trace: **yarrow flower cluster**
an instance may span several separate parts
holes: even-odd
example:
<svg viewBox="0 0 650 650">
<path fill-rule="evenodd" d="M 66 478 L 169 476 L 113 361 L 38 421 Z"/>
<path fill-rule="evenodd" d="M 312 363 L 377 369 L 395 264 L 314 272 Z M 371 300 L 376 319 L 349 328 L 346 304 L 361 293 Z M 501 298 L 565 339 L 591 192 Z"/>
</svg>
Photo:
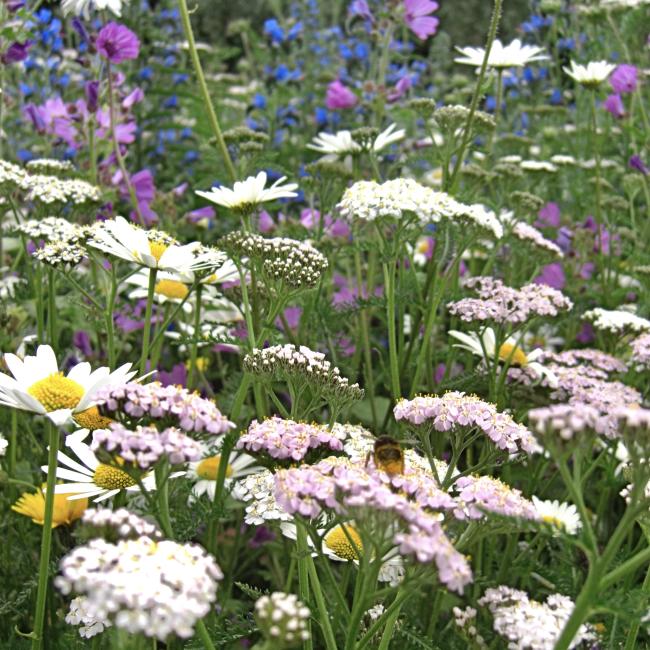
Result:
<svg viewBox="0 0 650 650">
<path fill-rule="evenodd" d="M 465 281 L 464 286 L 477 292 L 479 298 L 466 298 L 447 304 L 451 314 L 458 316 L 465 322 L 480 321 L 493 321 L 497 323 L 506 323 L 517 324 L 522 323 L 536 316 L 554 317 L 563 311 L 570 310 L 573 306 L 572 301 L 557 290 L 542 284 L 528 284 L 518 289 L 506 286 L 500 280 L 487 276 L 477 276 Z"/>
<path fill-rule="evenodd" d="M 351 385 L 346 377 L 341 377 L 339 369 L 326 360 L 324 354 L 312 350 L 304 346 L 297 347 L 291 344 L 273 346 L 263 349 L 255 349 L 244 358 L 244 370 L 260 376 L 270 376 L 280 379 L 302 381 L 308 381 L 311 387 L 322 392 L 325 399 L 335 399 L 339 402 L 357 401 L 363 397 L 364 392 L 357 383 Z"/>
<path fill-rule="evenodd" d="M 255 602 L 255 619 L 264 637 L 273 643 L 274 648 L 288 648 L 300 646 L 304 641 L 310 638 L 308 627 L 308 622 L 310 615 L 310 610 L 294 595 L 281 592 L 275 592 L 267 596 L 262 596 Z"/>
<path fill-rule="evenodd" d="M 74 166 L 71 162 L 66 160 L 48 159 L 41 158 L 28 161 L 27 160 L 26 167 L 30 172 L 41 173 L 47 172 L 53 174 L 70 172 L 74 171 Z"/>
<path fill-rule="evenodd" d="M 289 521 L 293 519 L 292 515 L 285 511 L 275 498 L 275 475 L 270 471 L 265 469 L 250 475 L 235 484 L 232 495 L 235 499 L 246 503 L 244 521 L 247 525 L 261 525 L 268 521 Z"/>
<path fill-rule="evenodd" d="M 164 386 L 158 382 L 143 384 L 136 382 L 128 382 L 97 391 L 95 400 L 104 412 L 114 418 L 123 413 L 134 419 L 146 417 L 154 420 L 168 419 L 184 431 L 200 433 L 223 434 L 235 426 L 220 411 L 214 402 L 184 388 L 172 385 Z"/>
<path fill-rule="evenodd" d="M 100 538 L 114 542 L 120 539 L 134 539 L 145 536 L 153 540 L 162 539 L 162 534 L 156 525 L 124 508 L 113 510 L 106 508 L 94 508 L 85 510 L 81 522 L 84 528 L 84 535 L 88 537 Z"/>
<path fill-rule="evenodd" d="M 15 231 L 28 237 L 35 240 L 43 239 L 55 242 L 61 242 L 74 243 L 80 241 L 85 237 L 86 229 L 63 218 L 50 216 L 40 220 L 32 219 L 19 224 L 14 227 Z"/>
<path fill-rule="evenodd" d="M 268 278 L 281 280 L 294 288 L 315 286 L 328 266 L 328 259 L 308 243 L 288 238 L 265 238 L 260 235 L 236 231 L 230 233 L 220 240 L 220 245 L 236 259 L 247 257 L 260 263 L 263 271 Z"/>
<path fill-rule="evenodd" d="M 648 334 L 644 334 L 634 339 L 630 344 L 632 352 L 631 358 L 634 363 L 644 367 L 650 367 L 650 333 Z"/>
<path fill-rule="evenodd" d="M 541 250 L 560 258 L 565 257 L 559 246 L 550 240 L 544 237 L 541 232 L 534 227 L 522 221 L 517 221 L 512 228 L 512 234 L 522 241 L 531 243 Z"/>
<path fill-rule="evenodd" d="M 599 330 L 621 335 L 631 333 L 641 333 L 650 331 L 650 320 L 638 316 L 630 312 L 622 310 L 608 310 L 600 308 L 595 308 L 584 313 L 584 318 L 592 323 L 595 328 Z"/>
<path fill-rule="evenodd" d="M 602 371 L 604 377 L 612 373 L 623 373 L 627 372 L 627 365 L 619 359 L 611 355 L 600 350 L 588 348 L 581 349 L 572 349 L 559 352 L 543 351 L 540 357 L 540 360 L 570 367 L 575 367 L 583 364 Z"/>
<path fill-rule="evenodd" d="M 494 618 L 493 629 L 508 641 L 508 648 L 515 650 L 552 650 L 575 607 L 574 602 L 566 596 L 559 594 L 550 594 L 544 603 L 530 599 L 526 592 L 502 585 L 495 588 L 488 588 L 478 602 L 482 607 L 487 607 Z M 569 647 L 574 649 L 584 642 L 595 641 L 596 636 L 588 625 L 581 625 Z"/>
<path fill-rule="evenodd" d="M 592 430 L 605 435 L 608 431 L 607 422 L 601 418 L 600 412 L 589 404 L 579 403 L 570 404 L 554 404 L 549 406 L 532 409 L 528 412 L 528 418 L 534 430 L 539 434 L 542 439 L 549 434 L 559 435 L 563 440 L 571 440 L 578 435 L 588 430 Z"/>
<path fill-rule="evenodd" d="M 101 633 L 108 627 L 112 627 L 112 622 L 107 618 L 98 618 L 89 614 L 86 604 L 86 597 L 80 596 L 73 599 L 70 603 L 69 610 L 65 617 L 65 622 L 71 625 L 80 625 L 78 630 L 80 637 L 89 639 Z"/>
<path fill-rule="evenodd" d="M 498 412 L 495 406 L 482 400 L 476 396 L 454 391 L 445 393 L 441 396 L 418 396 L 411 400 L 401 400 L 394 408 L 394 415 L 397 421 L 405 420 L 417 428 L 422 428 L 426 431 L 446 432 L 456 428 L 478 428 L 500 449 L 512 453 L 523 451 L 530 453 L 538 452 L 538 446 L 533 436 L 525 426 L 514 421 L 510 415 Z"/>
<path fill-rule="evenodd" d="M 218 565 L 201 547 L 191 544 L 180 544 L 171 540 L 156 541 L 144 536 L 137 539 L 121 540 L 114 544 L 98 538 L 76 548 L 61 560 L 61 575 L 55 579 L 56 586 L 65 594 L 75 593 L 84 597 L 83 606 L 85 616 L 97 621 L 111 620 L 114 625 L 133 634 L 140 633 L 163 641 L 173 634 L 183 638 L 192 636 L 195 623 L 208 614 L 216 598 L 217 584 L 223 575 Z"/>
<path fill-rule="evenodd" d="M 247 431 L 241 435 L 237 443 L 237 448 L 253 452 L 263 452 L 276 459 L 290 459 L 294 461 L 303 460 L 311 449 L 322 448 L 334 451 L 342 451 L 345 437 L 345 430 L 339 426 L 335 426 L 330 430 L 327 426 L 287 420 L 275 416 L 259 422 L 255 420 L 250 424 Z"/>
<path fill-rule="evenodd" d="M 522 495 L 520 491 L 509 486 L 498 479 L 488 476 L 472 476 L 459 477 L 454 484 L 454 489 L 457 493 L 458 506 L 455 513 L 458 518 L 481 519 L 488 513 L 520 519 L 535 520 L 540 519 L 533 503 Z"/>
<path fill-rule="evenodd" d="M 108 429 L 101 429 L 94 432 L 91 448 L 94 452 L 102 449 L 145 470 L 152 468 L 161 458 L 166 458 L 170 464 L 179 464 L 198 460 L 202 455 L 202 448 L 200 444 L 178 429 L 171 427 L 159 432 L 155 426 L 137 426 L 134 430 L 130 430 L 118 423 L 112 423 Z"/>
<path fill-rule="evenodd" d="M 359 181 L 346 190 L 337 208 L 340 214 L 349 221 L 359 220 L 369 222 L 384 218 L 402 219 L 408 214 L 414 214 L 422 225 L 440 221 L 444 218 L 464 224 L 476 226 L 487 231 L 497 239 L 503 236 L 503 227 L 494 214 L 480 205 L 467 205 L 460 203 L 444 192 L 437 192 L 411 179 L 398 178 L 380 184 L 374 181 Z"/>
<path fill-rule="evenodd" d="M 34 258 L 43 263 L 55 267 L 71 267 L 76 266 L 82 262 L 86 256 L 85 250 L 81 247 L 68 241 L 51 241 L 40 248 L 36 249 L 33 254 Z"/>
</svg>

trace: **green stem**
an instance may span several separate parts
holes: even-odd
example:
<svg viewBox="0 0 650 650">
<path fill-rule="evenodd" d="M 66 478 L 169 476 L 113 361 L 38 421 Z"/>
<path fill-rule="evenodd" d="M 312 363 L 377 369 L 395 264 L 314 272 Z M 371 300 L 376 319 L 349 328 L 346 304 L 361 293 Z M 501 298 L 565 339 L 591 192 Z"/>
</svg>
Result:
<svg viewBox="0 0 650 650">
<path fill-rule="evenodd" d="M 109 368 L 114 368 L 116 363 L 115 337 L 114 334 L 114 316 L 113 314 L 115 301 L 117 293 L 117 284 L 115 268 L 115 261 L 111 265 L 111 287 L 106 308 L 106 322 L 107 336 L 108 360 Z"/>
<path fill-rule="evenodd" d="M 296 527 L 296 532 L 297 536 L 296 540 L 299 588 L 299 596 L 301 601 L 307 605 L 309 602 L 309 574 L 307 557 L 310 553 L 304 528 L 299 523 Z M 309 638 L 303 642 L 303 650 L 313 650 L 313 643 L 311 631 L 311 620 L 308 624 Z"/>
<path fill-rule="evenodd" d="M 636 642 L 640 626 L 640 622 L 637 618 L 629 630 L 624 650 L 633 650 L 637 647 Z M 646 599 L 650 594 L 650 566 L 648 566 L 642 587 L 642 592 L 646 595 Z"/>
<path fill-rule="evenodd" d="M 148 359 L 151 330 L 151 318 L 155 285 L 156 285 L 157 268 L 150 268 L 149 273 L 149 279 L 147 300 L 144 319 L 143 340 L 143 344 L 139 367 L 140 369 L 140 374 L 143 375 L 146 371 L 146 364 Z"/>
<path fill-rule="evenodd" d="M 165 536 L 170 539 L 174 538 L 173 528 L 171 522 L 169 507 L 168 481 L 167 468 L 166 464 L 158 463 L 155 468 L 156 489 L 158 500 L 159 519 Z"/>
<path fill-rule="evenodd" d="M 206 650 L 215 650 L 215 647 L 211 640 L 205 624 L 203 620 L 199 620 L 196 626 L 196 630 Z"/>
<path fill-rule="evenodd" d="M 395 284 L 394 261 L 391 269 L 387 263 L 382 263 L 387 302 L 387 317 L 389 348 L 389 359 L 391 388 L 393 397 L 397 402 L 401 397 L 401 392 L 399 372 L 399 365 L 397 348 L 396 325 L 395 302 Z"/>
<path fill-rule="evenodd" d="M 212 103 L 196 46 L 187 5 L 186 0 L 178 0 L 179 8 L 184 31 L 188 44 L 190 55 L 208 117 L 209 122 L 229 175 L 232 181 L 237 180 L 237 175 L 224 139 L 216 112 Z"/>
<path fill-rule="evenodd" d="M 198 284 L 196 291 L 196 295 L 194 319 L 194 334 L 191 351 L 190 365 L 190 369 L 188 385 L 189 389 L 195 387 L 196 368 L 198 352 L 198 345 L 201 322 L 201 303 L 203 284 Z"/>
<path fill-rule="evenodd" d="M 624 576 L 650 561 L 650 547 L 649 546 L 604 576 L 601 582 L 601 588 L 604 592 L 615 583 L 623 578 Z"/>
<path fill-rule="evenodd" d="M 448 185 L 442 189 L 454 191 L 459 172 L 462 165 L 465 152 L 470 140 L 472 131 L 472 126 L 480 97 L 488 65 L 489 56 L 498 28 L 501 16 L 503 0 L 495 0 L 485 48 L 485 52 L 471 102 L 470 109 L 464 129 L 460 148 L 457 153 L 457 157 Z"/>
<path fill-rule="evenodd" d="M 337 650 L 336 640 L 330 623 L 329 614 L 324 598 L 315 564 L 309 552 L 306 557 L 311 590 L 312 590 L 315 598 L 319 613 L 319 621 L 324 638 L 327 650 Z"/>
<path fill-rule="evenodd" d="M 59 443 L 59 430 L 48 418 L 47 425 L 49 441 L 48 456 L 48 471 L 45 498 L 45 507 L 43 528 L 41 544 L 38 584 L 34 621 L 34 626 L 32 644 L 32 650 L 39 650 L 42 646 L 46 603 L 48 587 L 48 580 L 52 535 L 52 525 L 56 480 L 57 458 Z"/>
</svg>

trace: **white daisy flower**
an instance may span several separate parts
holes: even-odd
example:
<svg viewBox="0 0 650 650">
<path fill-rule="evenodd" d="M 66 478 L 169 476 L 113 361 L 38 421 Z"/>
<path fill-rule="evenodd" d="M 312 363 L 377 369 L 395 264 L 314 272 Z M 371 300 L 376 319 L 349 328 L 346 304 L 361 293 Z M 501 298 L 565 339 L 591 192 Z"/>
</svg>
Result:
<svg viewBox="0 0 650 650">
<path fill-rule="evenodd" d="M 359 552 L 363 550 L 362 541 L 353 521 L 343 525 L 339 524 L 329 529 L 320 528 L 316 530 L 322 541 L 321 553 L 332 560 L 341 562 L 352 561 L 358 565 Z M 391 549 L 383 557 L 383 563 L 378 576 L 378 581 L 388 583 L 393 587 L 402 581 L 404 574 L 404 565 L 402 556 L 395 549 Z M 297 536 L 296 525 L 290 522 L 282 522 L 280 526 L 282 534 L 289 539 L 296 540 Z M 314 541 L 308 536 L 307 540 L 309 547 L 314 548 Z M 319 555 L 314 550 L 313 556 Z"/>
<path fill-rule="evenodd" d="M 173 271 L 178 273 L 189 272 L 204 264 L 204 260 L 196 254 L 201 245 L 198 241 L 185 245 L 180 245 L 167 235 L 157 231 L 147 231 L 129 222 L 119 215 L 115 219 L 98 223 L 93 229 L 88 244 L 113 256 L 150 268 Z"/>
<path fill-rule="evenodd" d="M 189 463 L 186 477 L 196 481 L 191 492 L 191 499 L 207 495 L 210 500 L 214 500 L 216 488 L 216 482 L 221 460 L 219 453 L 205 457 L 199 461 Z M 229 489 L 231 484 L 239 479 L 257 472 L 261 469 L 255 458 L 247 454 L 231 452 L 226 471 L 225 488 Z"/>
<path fill-rule="evenodd" d="M 282 198 L 292 198 L 297 196 L 296 190 L 299 186 L 293 182 L 282 186 L 287 177 L 282 177 L 266 189 L 267 176 L 266 172 L 261 172 L 255 177 L 249 177 L 245 180 L 235 182 L 232 189 L 225 187 L 214 187 L 209 191 L 196 191 L 196 194 L 216 204 L 241 212 L 250 212 L 259 204 L 276 200 Z"/>
<path fill-rule="evenodd" d="M 357 153 L 361 151 L 361 146 L 354 141 L 349 130 L 342 130 L 333 134 L 325 132 L 320 132 L 317 136 L 313 138 L 312 143 L 308 144 L 307 148 L 332 157 L 343 156 L 352 153 Z"/>
<path fill-rule="evenodd" d="M 508 337 L 500 347 L 497 354 L 496 345 L 496 337 L 493 328 L 485 327 L 481 333 L 475 332 L 468 334 L 451 329 L 447 333 L 461 343 L 454 346 L 468 351 L 475 355 L 487 360 L 492 363 L 498 355 L 499 362 L 508 362 L 510 366 L 530 368 L 539 378 L 545 377 L 550 387 L 557 387 L 558 379 L 551 371 L 536 360 L 543 355 L 543 351 L 540 347 L 526 354 L 517 344 L 517 340 L 513 337 Z"/>
<path fill-rule="evenodd" d="M 488 60 L 488 67 L 499 69 L 514 67 L 523 67 L 534 61 L 545 60 L 549 58 L 541 47 L 530 45 L 523 45 L 520 40 L 516 39 L 509 44 L 504 46 L 498 38 L 492 44 Z M 485 49 L 477 47 L 455 47 L 464 57 L 455 58 L 455 62 L 481 68 L 485 55 Z"/>
<path fill-rule="evenodd" d="M 93 502 L 99 502 L 110 498 L 123 490 L 130 492 L 140 491 L 138 484 L 127 472 L 113 466 L 101 463 L 89 446 L 84 441 L 90 433 L 88 429 L 81 429 L 66 437 L 66 446 L 70 448 L 81 462 L 77 462 L 62 452 L 58 450 L 58 458 L 60 465 L 56 470 L 56 478 L 73 482 L 57 484 L 55 488 L 55 494 L 70 494 L 68 500 L 96 497 Z M 142 483 L 147 491 L 156 490 L 155 472 L 150 472 L 142 478 Z M 169 478 L 185 474 L 181 472 L 171 474 Z M 45 465 L 40 468 L 47 474 L 49 468 Z"/>
<path fill-rule="evenodd" d="M 394 130 L 398 127 L 393 123 L 377 136 L 373 144 L 372 148 L 375 153 L 379 152 L 388 146 L 403 139 L 407 132 L 403 129 Z"/>
<path fill-rule="evenodd" d="M 90 15 L 89 12 L 91 7 L 97 10 L 109 9 L 115 15 L 121 17 L 122 6 L 128 3 L 128 0 L 62 0 L 61 7 L 64 15 L 68 15 L 73 14 L 77 16 L 82 15 L 87 21 Z"/>
<path fill-rule="evenodd" d="M 90 363 L 83 362 L 74 366 L 66 376 L 59 370 L 57 360 L 53 350 L 49 345 L 39 345 L 35 356 L 25 356 L 24 359 L 9 353 L 4 355 L 5 363 L 14 377 L 0 373 L 0 405 L 28 411 L 49 417 L 56 425 L 61 426 L 73 417 L 82 425 L 92 426 L 91 421 L 99 417 L 93 402 L 93 397 L 99 388 L 112 384 L 120 384 L 129 381 L 137 372 L 130 372 L 131 363 L 125 364 L 113 372 L 105 366 L 91 372 Z"/>
<path fill-rule="evenodd" d="M 615 65 L 603 60 L 601 61 L 589 62 L 586 66 L 579 64 L 572 60 L 569 67 L 563 67 L 564 72 L 578 83 L 588 88 L 593 88 L 597 87 L 606 80 L 616 67 Z"/>
<path fill-rule="evenodd" d="M 537 512 L 539 519 L 552 526 L 570 535 L 575 535 L 582 527 L 582 523 L 575 504 L 561 503 L 557 500 L 551 501 L 543 501 L 533 496 L 532 501 Z"/>
</svg>

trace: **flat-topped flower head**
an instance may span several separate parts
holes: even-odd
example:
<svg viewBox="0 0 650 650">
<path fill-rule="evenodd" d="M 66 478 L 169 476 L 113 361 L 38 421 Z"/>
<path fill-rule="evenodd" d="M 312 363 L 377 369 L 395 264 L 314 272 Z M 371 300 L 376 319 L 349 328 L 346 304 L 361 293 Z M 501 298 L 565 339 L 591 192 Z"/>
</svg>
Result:
<svg viewBox="0 0 650 650">
<path fill-rule="evenodd" d="M 508 337 L 496 350 L 496 336 L 493 328 L 487 327 L 479 332 L 466 333 L 450 329 L 447 333 L 461 343 L 454 344 L 454 347 L 466 350 L 490 363 L 497 361 L 514 367 L 527 368 L 539 379 L 545 379 L 549 386 L 553 387 L 557 385 L 557 379 L 549 368 L 538 361 L 544 354 L 544 350 L 538 348 L 526 353 L 517 340 L 513 337 Z"/>
<path fill-rule="evenodd" d="M 274 592 L 270 596 L 266 595 L 259 598 L 255 604 L 255 619 L 266 641 L 266 647 L 278 648 L 278 649 L 299 647 L 310 638 L 308 623 L 310 616 L 310 610 L 294 595 L 281 592 Z"/>
<path fill-rule="evenodd" d="M 488 60 L 488 68 L 502 69 L 514 67 L 523 67 L 535 61 L 545 60 L 549 58 L 544 52 L 544 48 L 536 46 L 524 44 L 518 39 L 513 40 L 510 44 L 504 45 L 497 38 L 492 44 Z M 485 49 L 477 47 L 455 47 L 463 56 L 455 59 L 455 62 L 480 68 L 485 57 Z"/>
<path fill-rule="evenodd" d="M 608 310 L 601 308 L 595 308 L 584 313 L 584 318 L 590 321 L 597 330 L 619 335 L 631 333 L 642 334 L 640 333 L 650 332 L 650 320 L 640 317 L 633 313 L 622 309 L 616 310 Z"/>
<path fill-rule="evenodd" d="M 615 70 L 616 66 L 605 61 L 601 61 L 589 62 L 586 66 L 579 64 L 572 60 L 569 67 L 563 67 L 564 72 L 575 81 L 585 87 L 594 89 L 600 86 L 610 75 Z"/>
<path fill-rule="evenodd" d="M 73 593 L 84 597 L 83 604 L 86 617 L 101 621 L 108 619 L 117 627 L 134 634 L 142 634 L 164 641 L 175 635 L 185 639 L 193 636 L 195 624 L 210 612 L 216 599 L 217 585 L 223 574 L 213 558 L 200 546 L 188 543 L 182 544 L 169 540 L 154 540 L 144 536 L 135 539 L 128 539 L 110 543 L 102 539 L 95 539 L 74 549 L 61 560 L 60 573 L 54 583 L 65 595 Z"/>
<path fill-rule="evenodd" d="M 196 191 L 196 194 L 212 202 L 230 209 L 238 213 L 247 214 L 255 210 L 258 205 L 284 198 L 293 198 L 297 196 L 298 185 L 294 183 L 282 184 L 286 177 L 282 177 L 275 181 L 270 187 L 266 189 L 267 177 L 266 172 L 260 172 L 256 177 L 252 176 L 243 181 L 236 181 L 232 189 L 225 187 L 214 187 L 209 191 Z"/>
<path fill-rule="evenodd" d="M 37 348 L 36 356 L 27 356 L 23 359 L 9 353 L 4 355 L 5 362 L 13 377 L 0 372 L 0 404 L 46 416 L 59 426 L 63 425 L 72 419 L 81 418 L 91 429 L 106 424 L 97 412 L 94 401 L 97 391 L 106 386 L 124 383 L 133 377 L 136 373 L 130 371 L 131 363 L 125 364 L 113 372 L 104 366 L 92 372 L 89 362 L 83 362 L 76 365 L 65 375 L 59 370 L 57 361 L 51 346 L 42 345 Z"/>
<path fill-rule="evenodd" d="M 183 246 L 164 232 L 152 230 L 147 231 L 129 222 L 120 215 L 113 220 L 108 220 L 97 224 L 93 228 L 87 244 L 112 256 L 149 268 L 179 272 L 190 271 L 198 264 L 202 265 L 202 261 L 197 254 L 202 246 L 197 241 Z"/>
<path fill-rule="evenodd" d="M 65 495 L 55 495 L 54 502 L 52 524 L 52 529 L 61 525 L 69 525 L 81 518 L 88 505 L 88 499 L 82 499 L 70 502 Z M 45 515 L 45 490 L 46 484 L 43 484 L 42 488 L 35 493 L 25 493 L 12 505 L 11 509 L 20 514 L 30 517 L 34 523 L 44 525 Z"/>
</svg>

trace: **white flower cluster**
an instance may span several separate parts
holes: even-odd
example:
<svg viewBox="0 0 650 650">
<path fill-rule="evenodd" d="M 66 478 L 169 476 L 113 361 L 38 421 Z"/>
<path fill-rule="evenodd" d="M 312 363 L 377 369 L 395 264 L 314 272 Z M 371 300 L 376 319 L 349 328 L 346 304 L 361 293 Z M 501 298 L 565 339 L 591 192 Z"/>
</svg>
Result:
<svg viewBox="0 0 650 650">
<path fill-rule="evenodd" d="M 8 447 L 9 443 L 7 439 L 0 433 L 0 457 L 6 455 L 6 451 Z"/>
<path fill-rule="evenodd" d="M 645 319 L 625 310 L 608 310 L 600 308 L 595 308 L 584 313 L 584 318 L 592 322 L 596 330 L 607 331 L 616 334 L 622 334 L 631 332 L 640 333 L 650 331 L 650 320 Z"/>
<path fill-rule="evenodd" d="M 534 227 L 522 221 L 517 221 L 512 228 L 512 234 L 521 240 L 530 242 L 540 249 L 551 253 L 555 256 L 561 258 L 564 256 L 562 250 L 553 242 L 543 236 L 541 232 Z"/>
<path fill-rule="evenodd" d="M 70 603 L 69 613 L 64 617 L 67 624 L 74 625 L 80 625 L 79 634 L 82 638 L 91 638 L 101 633 L 108 627 L 112 626 L 111 621 L 107 618 L 100 619 L 93 616 L 88 613 L 87 597 L 80 596 L 73 599 Z"/>
<path fill-rule="evenodd" d="M 59 217 L 50 216 L 40 220 L 32 219 L 26 221 L 16 226 L 14 230 L 32 239 L 43 239 L 55 241 L 77 242 L 85 236 L 86 229 Z"/>
<path fill-rule="evenodd" d="M 310 615 L 310 611 L 295 595 L 282 592 L 275 592 L 268 596 L 262 596 L 255 602 L 255 617 L 261 631 L 268 640 L 273 643 L 273 648 L 289 648 L 299 646 L 310 637 L 307 625 Z"/>
<path fill-rule="evenodd" d="M 503 235 L 503 228 L 494 214 L 482 205 L 467 205 L 457 201 L 447 194 L 424 186 L 412 179 L 399 178 L 381 183 L 373 181 L 359 181 L 346 190 L 337 208 L 342 217 L 350 221 L 358 220 L 371 222 L 385 217 L 401 219 L 405 213 L 413 213 L 422 224 L 437 222 L 444 218 L 468 223 L 489 231 L 496 239 Z"/>
<path fill-rule="evenodd" d="M 328 266 L 328 259 L 308 243 L 290 238 L 266 238 L 259 235 L 236 231 L 228 234 L 221 240 L 220 245 L 235 258 L 247 257 L 260 262 L 265 275 L 270 278 L 282 280 L 290 286 L 297 288 L 303 286 L 314 287 Z"/>
<path fill-rule="evenodd" d="M 493 630 L 508 640 L 508 650 L 552 650 L 574 608 L 574 604 L 569 597 L 559 594 L 550 594 L 543 604 L 530 598 L 525 592 L 502 585 L 496 588 L 489 588 L 478 602 L 482 606 L 487 606 L 494 617 Z M 589 626 L 581 625 L 569 647 L 574 648 L 586 641 L 594 641 L 596 637 Z"/>
<path fill-rule="evenodd" d="M 50 172 L 49 173 L 69 172 L 74 171 L 74 165 L 69 161 L 65 161 L 53 159 L 44 159 L 36 159 L 28 161 L 26 164 L 27 169 L 31 172 L 40 173 Z"/>
<path fill-rule="evenodd" d="M 250 475 L 237 482 L 233 489 L 232 496 L 236 499 L 247 503 L 245 510 L 244 522 L 249 525 L 260 525 L 267 521 L 292 521 L 294 517 L 283 510 L 274 497 L 275 485 L 274 474 L 266 469 L 259 472 Z"/>
<path fill-rule="evenodd" d="M 0 187 L 5 186 L 11 187 L 13 188 L 21 186 L 28 174 L 21 167 L 4 160 L 0 160 Z"/>
<path fill-rule="evenodd" d="M 340 370 L 328 361 L 323 353 L 314 351 L 305 346 L 297 347 L 291 344 L 270 346 L 264 349 L 255 349 L 244 358 L 244 370 L 259 375 L 271 375 L 283 378 L 287 380 L 296 379 L 302 381 L 308 380 L 313 388 L 320 389 L 324 395 L 343 400 L 354 401 L 362 398 L 364 393 L 357 383 L 351 385 L 347 378 L 340 376 Z"/>
<path fill-rule="evenodd" d="M 47 243 L 41 248 L 35 250 L 33 254 L 34 258 L 44 263 L 54 267 L 66 266 L 71 267 L 75 266 L 81 263 L 87 254 L 84 249 L 77 245 L 68 241 L 58 241 L 54 240 Z"/>
<path fill-rule="evenodd" d="M 483 637 L 479 634 L 475 624 L 477 615 L 477 610 L 469 606 L 464 609 L 457 607 L 453 607 L 454 623 L 470 641 L 474 647 L 483 650 L 487 650 L 488 646 Z"/>
<path fill-rule="evenodd" d="M 15 296 L 15 291 L 17 286 L 26 282 L 25 279 L 12 274 L 7 274 L 0 278 L 0 300 L 6 300 Z M 0 274 L 5 274 L 8 270 L 5 266 L 0 269 Z"/>
<path fill-rule="evenodd" d="M 61 575 L 55 579 L 56 586 L 66 595 L 72 592 L 85 597 L 83 604 L 84 615 L 95 621 L 111 620 L 113 624 L 134 634 L 140 633 L 163 640 L 174 634 L 182 638 L 191 638 L 195 623 L 208 614 L 216 598 L 217 582 L 224 576 L 213 558 L 197 545 L 183 544 L 168 540 L 156 541 L 144 536 L 137 539 L 125 540 L 112 544 L 102 539 L 94 539 L 87 544 L 76 548 L 61 560 Z"/>
<path fill-rule="evenodd" d="M 95 537 L 126 539 L 145 536 L 153 540 L 162 539 L 162 534 L 156 525 L 124 508 L 120 508 L 114 511 L 109 508 L 94 508 L 85 510 L 82 519 L 82 524 L 92 530 Z"/>
<path fill-rule="evenodd" d="M 557 166 L 552 163 L 547 161 L 531 160 L 521 160 L 520 165 L 521 169 L 525 171 L 536 172 L 543 172 L 554 173 L 558 171 Z"/>
<path fill-rule="evenodd" d="M 71 202 L 75 204 L 83 204 L 87 202 L 99 202 L 101 198 L 101 192 L 99 188 L 81 179 L 60 179 L 54 176 L 37 174 L 33 175 L 25 174 L 16 185 L 26 192 L 26 200 L 49 205 L 58 203 L 63 204 Z"/>
</svg>

